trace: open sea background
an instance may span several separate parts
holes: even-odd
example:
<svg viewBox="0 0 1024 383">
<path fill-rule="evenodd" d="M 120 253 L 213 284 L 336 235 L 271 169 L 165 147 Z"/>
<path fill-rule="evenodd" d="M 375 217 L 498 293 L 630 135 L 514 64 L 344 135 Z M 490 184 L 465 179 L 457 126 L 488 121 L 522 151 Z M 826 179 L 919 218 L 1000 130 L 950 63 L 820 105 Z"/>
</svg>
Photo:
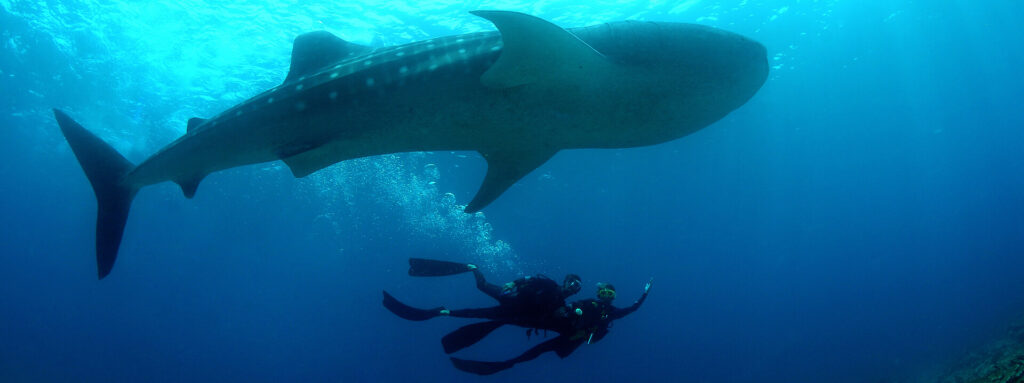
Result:
<svg viewBox="0 0 1024 383">
<path fill-rule="evenodd" d="M 1017 1 L 756 0 L 471 2 L 201 1 L 0 1 L 0 382 L 440 382 L 467 381 L 512 382 L 864 382 L 925 381 L 1024 314 L 1024 27 L 1024 3 Z M 292 38 L 321 28 L 358 43 L 382 46 L 493 28 L 467 12 L 476 9 L 517 9 L 569 27 L 626 19 L 695 22 L 742 33 L 767 45 L 772 70 L 766 85 L 750 102 L 714 125 L 680 140 L 641 149 L 563 151 L 476 216 L 460 212 L 483 178 L 486 163 L 475 153 L 405 153 L 344 162 L 304 179 L 295 179 L 280 161 L 233 169 L 208 176 L 192 201 L 169 182 L 141 190 L 135 201 L 117 264 L 109 278 L 97 282 L 94 259 L 95 200 L 90 187 L 49 111 L 60 107 L 137 162 L 184 133 L 188 117 L 207 117 L 279 83 L 287 71 Z M 589 297 L 600 280 L 616 284 L 622 307 L 634 301 L 648 277 L 656 278 L 649 299 L 638 312 L 616 322 L 610 336 L 561 360 L 551 354 L 489 378 L 455 371 L 439 345 L 441 335 L 467 321 L 446 318 L 416 323 L 396 318 L 380 306 L 382 288 L 413 305 L 459 307 L 491 305 L 466 275 L 428 280 L 406 276 L 406 258 L 413 256 L 477 262 L 496 283 L 528 273 L 581 274 Z M 509 327 L 457 356 L 496 361 L 516 355 L 539 340 Z"/>
</svg>

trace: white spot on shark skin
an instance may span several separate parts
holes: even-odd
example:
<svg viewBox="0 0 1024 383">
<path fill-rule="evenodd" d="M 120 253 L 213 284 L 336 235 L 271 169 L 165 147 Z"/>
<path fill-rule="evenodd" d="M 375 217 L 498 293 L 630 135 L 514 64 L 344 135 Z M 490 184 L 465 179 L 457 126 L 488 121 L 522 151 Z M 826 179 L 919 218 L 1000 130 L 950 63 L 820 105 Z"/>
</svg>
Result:
<svg viewBox="0 0 1024 383">
<path fill-rule="evenodd" d="M 463 43 L 465 40 L 463 38 L 459 38 L 454 42 L 459 43 Z"/>
<path fill-rule="evenodd" d="M 434 63 L 432 63 L 429 67 L 428 69 L 431 71 L 433 71 L 437 69 L 438 68 L 438 64 Z"/>
<path fill-rule="evenodd" d="M 302 84 L 300 84 L 295 87 L 296 92 L 297 91 L 301 91 L 304 87 L 304 85 Z"/>
<path fill-rule="evenodd" d="M 367 60 L 362 63 L 366 66 L 369 66 L 373 64 L 372 60 Z"/>
<path fill-rule="evenodd" d="M 496 45 L 492 47 L 489 49 L 492 51 L 497 51 L 502 49 L 502 46 L 500 45 Z"/>
<path fill-rule="evenodd" d="M 236 110 L 235 116 L 241 116 L 243 114 L 242 110 L 238 110 L 237 112 Z"/>
<path fill-rule="evenodd" d="M 427 47 L 428 49 L 432 49 L 435 48 L 435 44 L 431 43 L 432 44 L 428 44 Z"/>
<path fill-rule="evenodd" d="M 273 97 L 269 97 L 271 98 L 268 98 L 267 102 L 268 104 L 272 104 L 274 102 L 274 98 Z"/>
<path fill-rule="evenodd" d="M 405 52 L 401 51 L 400 51 L 395 54 L 397 57 L 401 57 L 405 55 Z"/>
<path fill-rule="evenodd" d="M 402 74 L 406 74 L 408 71 L 408 67 L 406 66 L 402 66 L 401 68 L 400 66 L 399 73 Z"/>
<path fill-rule="evenodd" d="M 367 87 L 371 87 L 373 86 L 375 81 L 374 78 L 370 77 L 366 79 L 366 85 Z"/>
<path fill-rule="evenodd" d="M 333 79 L 338 78 L 340 74 L 338 72 L 334 72 L 330 74 L 330 78 Z"/>
<path fill-rule="evenodd" d="M 303 111 L 305 110 L 307 106 L 305 102 L 300 102 L 302 101 L 295 103 L 295 107 L 297 111 Z"/>
<path fill-rule="evenodd" d="M 466 49 L 462 48 L 461 47 L 458 51 L 458 53 L 462 54 L 466 54 Z"/>
<path fill-rule="evenodd" d="M 329 97 L 332 101 L 336 100 L 338 96 L 338 92 L 334 91 L 333 91 L 329 93 Z"/>
</svg>

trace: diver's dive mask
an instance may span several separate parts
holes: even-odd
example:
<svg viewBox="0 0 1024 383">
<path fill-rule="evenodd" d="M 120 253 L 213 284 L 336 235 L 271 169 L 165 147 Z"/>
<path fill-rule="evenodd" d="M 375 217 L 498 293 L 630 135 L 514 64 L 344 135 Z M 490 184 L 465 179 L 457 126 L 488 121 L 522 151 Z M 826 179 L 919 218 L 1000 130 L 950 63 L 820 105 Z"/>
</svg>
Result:
<svg viewBox="0 0 1024 383">
<path fill-rule="evenodd" d="M 598 286 L 597 296 L 600 300 L 605 301 L 610 301 L 616 298 L 616 293 L 614 288 L 611 284 L 605 283 L 598 283 L 597 288 Z"/>
</svg>

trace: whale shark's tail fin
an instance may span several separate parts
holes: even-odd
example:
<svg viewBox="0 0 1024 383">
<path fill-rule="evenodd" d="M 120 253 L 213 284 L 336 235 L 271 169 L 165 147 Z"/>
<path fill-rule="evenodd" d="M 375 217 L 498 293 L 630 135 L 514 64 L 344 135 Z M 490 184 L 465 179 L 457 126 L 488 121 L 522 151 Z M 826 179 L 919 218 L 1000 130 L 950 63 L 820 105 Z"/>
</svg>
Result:
<svg viewBox="0 0 1024 383">
<path fill-rule="evenodd" d="M 92 185 L 98 204 L 96 231 L 96 254 L 99 279 L 103 278 L 110 273 L 116 258 L 132 200 L 137 192 L 137 188 L 124 185 L 120 182 L 123 176 L 136 167 L 108 144 L 87 130 L 62 111 L 54 109 L 56 119 L 65 137 Z"/>
</svg>

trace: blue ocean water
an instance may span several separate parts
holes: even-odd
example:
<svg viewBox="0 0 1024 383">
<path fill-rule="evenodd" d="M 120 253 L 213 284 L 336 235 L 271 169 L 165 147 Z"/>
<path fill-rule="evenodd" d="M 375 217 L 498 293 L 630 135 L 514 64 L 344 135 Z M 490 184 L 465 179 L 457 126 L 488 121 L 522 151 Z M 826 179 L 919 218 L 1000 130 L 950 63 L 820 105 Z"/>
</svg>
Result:
<svg viewBox="0 0 1024 383">
<path fill-rule="evenodd" d="M 1016 1 L 758 1 L 418 2 L 5 1 L 0 1 L 0 228 L 0 381 L 48 382 L 307 381 L 522 381 L 863 382 L 923 380 L 1024 314 L 1024 146 L 1023 5 Z M 135 200 L 117 265 L 109 277 L 97 282 L 93 254 L 95 198 L 49 109 L 62 108 L 136 162 L 183 134 L 188 117 L 212 115 L 280 82 L 287 71 L 292 38 L 322 28 L 354 42 L 380 46 L 492 28 L 468 10 L 505 9 L 531 13 L 568 28 L 624 19 L 695 22 L 747 35 L 767 45 L 772 68 L 767 84 L 750 102 L 711 127 L 677 141 L 638 149 L 563 151 L 476 216 L 462 213 L 484 174 L 485 164 L 475 153 L 406 153 L 345 162 L 298 180 L 279 162 L 233 169 L 208 176 L 194 200 L 186 200 L 172 183 L 143 189 Z M 591 295 L 593 283 L 604 281 L 618 285 L 621 306 L 633 301 L 649 276 L 656 278 L 650 297 L 638 312 L 616 322 L 609 337 L 562 360 L 550 354 L 492 377 L 481 378 L 452 369 L 437 340 L 463 321 L 443 319 L 417 323 L 398 319 L 380 307 L 382 288 L 415 305 L 461 307 L 490 304 L 466 276 L 419 280 L 406 275 L 406 258 L 413 256 L 478 262 L 495 282 L 530 273 L 580 273 Z M 536 342 L 518 329 L 504 329 L 460 357 L 496 360 L 512 357 Z"/>
</svg>

